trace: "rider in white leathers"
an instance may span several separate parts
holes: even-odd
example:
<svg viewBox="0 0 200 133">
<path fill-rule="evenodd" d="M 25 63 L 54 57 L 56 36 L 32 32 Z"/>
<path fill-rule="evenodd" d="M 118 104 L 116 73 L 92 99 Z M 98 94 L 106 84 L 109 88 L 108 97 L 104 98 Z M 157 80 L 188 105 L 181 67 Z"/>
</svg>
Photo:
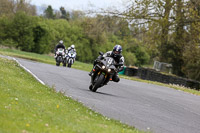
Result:
<svg viewBox="0 0 200 133">
<path fill-rule="evenodd" d="M 74 62 L 76 57 L 76 52 L 75 45 L 73 44 L 69 47 L 68 48 L 66 52 L 67 55 L 68 53 L 73 52 L 75 55 L 74 59 L 73 57 Z"/>
</svg>

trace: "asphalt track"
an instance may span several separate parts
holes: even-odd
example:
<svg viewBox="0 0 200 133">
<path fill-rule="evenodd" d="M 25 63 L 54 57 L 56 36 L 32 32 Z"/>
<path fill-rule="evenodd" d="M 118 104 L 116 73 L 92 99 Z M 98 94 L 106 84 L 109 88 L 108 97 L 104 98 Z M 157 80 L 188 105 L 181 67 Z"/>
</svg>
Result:
<svg viewBox="0 0 200 133">
<path fill-rule="evenodd" d="M 47 85 L 51 87 L 55 87 L 57 91 L 60 91 L 80 102 L 92 109 L 110 118 L 113 118 L 129 125 L 134 126 L 139 129 L 144 131 L 148 131 L 156 133 L 200 133 L 200 96 L 193 95 L 188 93 L 169 88 L 145 83 L 122 79 L 119 83 L 109 82 L 108 85 L 98 89 L 96 93 L 89 91 L 88 86 L 89 86 L 90 78 L 87 72 L 71 68 L 59 67 L 52 65 L 20 59 L 17 59 L 19 62 L 33 73 Z"/>
</svg>

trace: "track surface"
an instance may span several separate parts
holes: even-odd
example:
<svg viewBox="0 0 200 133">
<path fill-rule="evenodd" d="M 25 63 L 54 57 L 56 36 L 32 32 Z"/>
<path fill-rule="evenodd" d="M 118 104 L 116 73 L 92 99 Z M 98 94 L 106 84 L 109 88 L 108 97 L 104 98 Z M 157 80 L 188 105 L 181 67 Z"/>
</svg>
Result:
<svg viewBox="0 0 200 133">
<path fill-rule="evenodd" d="M 122 79 L 119 83 L 109 82 L 108 85 L 98 89 L 96 93 L 89 91 L 88 86 L 89 86 L 90 78 L 87 72 L 71 68 L 71 69 L 61 66 L 59 67 L 52 65 L 30 61 L 22 59 L 17 59 L 21 64 L 30 70 L 46 84 L 51 87 L 53 86 L 57 89 L 55 90 L 64 92 L 67 96 L 71 96 L 72 98 L 81 102 L 85 105 L 102 114 L 108 117 L 113 118 L 122 122 L 136 127 L 141 130 L 148 131 L 156 133 L 200 133 L 200 96 L 196 96 L 191 94 L 169 88 L 145 83 L 133 81 Z"/>
</svg>

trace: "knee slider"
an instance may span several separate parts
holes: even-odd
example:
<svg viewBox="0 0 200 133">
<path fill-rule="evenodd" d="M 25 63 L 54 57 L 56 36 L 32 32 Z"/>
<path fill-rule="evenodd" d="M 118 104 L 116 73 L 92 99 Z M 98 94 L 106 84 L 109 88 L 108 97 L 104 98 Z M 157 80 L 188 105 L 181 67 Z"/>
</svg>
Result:
<svg viewBox="0 0 200 133">
<path fill-rule="evenodd" d="M 120 80 L 121 79 L 117 76 L 113 77 L 113 79 L 114 82 L 119 82 Z"/>
</svg>

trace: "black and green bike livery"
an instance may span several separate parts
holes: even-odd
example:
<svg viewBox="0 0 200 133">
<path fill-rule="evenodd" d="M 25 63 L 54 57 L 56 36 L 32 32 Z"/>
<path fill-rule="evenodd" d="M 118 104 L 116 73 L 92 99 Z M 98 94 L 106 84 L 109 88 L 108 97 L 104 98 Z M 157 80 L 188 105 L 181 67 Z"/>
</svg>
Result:
<svg viewBox="0 0 200 133">
<path fill-rule="evenodd" d="M 94 92 L 96 92 L 98 88 L 99 88 L 105 85 L 111 80 L 112 80 L 112 77 L 117 71 L 115 60 L 111 57 L 104 57 L 103 59 L 98 61 L 98 63 L 94 66 L 93 71 L 93 75 L 91 75 L 91 83 L 89 87 L 90 90 Z M 102 56 L 103 56 L 103 53 L 102 52 L 98 53 Z"/>
</svg>

